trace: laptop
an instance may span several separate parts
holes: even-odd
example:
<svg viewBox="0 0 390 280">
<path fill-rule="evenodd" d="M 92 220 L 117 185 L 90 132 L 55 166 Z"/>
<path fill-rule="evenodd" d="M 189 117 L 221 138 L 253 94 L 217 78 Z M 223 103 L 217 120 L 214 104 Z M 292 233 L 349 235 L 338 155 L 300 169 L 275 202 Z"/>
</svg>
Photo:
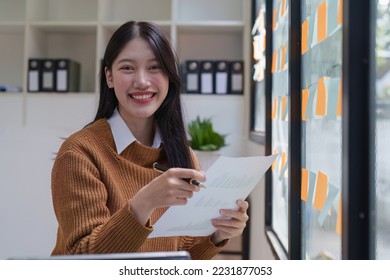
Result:
<svg viewBox="0 0 390 280">
<path fill-rule="evenodd" d="M 191 260 L 191 257 L 188 251 L 165 251 L 163 252 L 145 252 L 125 253 L 103 254 L 88 254 L 66 255 L 62 255 L 45 257 L 19 258 L 11 258 L 13 259 L 38 260 L 36 259 L 45 260 Z"/>
</svg>

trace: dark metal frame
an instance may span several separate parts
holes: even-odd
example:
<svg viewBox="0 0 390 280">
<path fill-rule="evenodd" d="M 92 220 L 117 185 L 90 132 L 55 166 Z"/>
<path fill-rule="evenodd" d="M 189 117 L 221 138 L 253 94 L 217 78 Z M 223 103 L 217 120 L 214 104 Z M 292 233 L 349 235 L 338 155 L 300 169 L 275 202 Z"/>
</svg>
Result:
<svg viewBox="0 0 390 280">
<path fill-rule="evenodd" d="M 288 251 L 289 259 L 302 259 L 302 232 L 301 228 L 302 222 L 302 213 L 301 209 L 302 205 L 301 196 L 301 141 L 302 137 L 301 124 L 301 48 L 301 0 L 289 0 L 289 7 L 290 26 L 289 31 L 289 92 L 290 96 L 289 125 L 289 156 L 288 160 L 289 166 L 289 212 L 288 235 L 289 240 L 288 245 Z"/>
<path fill-rule="evenodd" d="M 342 147 L 343 151 L 342 190 L 343 223 L 342 228 L 342 259 L 375 259 L 374 247 L 375 237 L 373 233 L 375 218 L 373 210 L 374 195 L 373 190 L 375 185 L 374 176 L 375 159 L 374 118 L 375 90 L 374 86 L 375 76 L 375 59 L 374 55 L 375 43 L 375 19 L 376 1 L 358 0 L 344 0 L 343 13 L 343 113 L 342 125 L 343 137 Z"/>
</svg>

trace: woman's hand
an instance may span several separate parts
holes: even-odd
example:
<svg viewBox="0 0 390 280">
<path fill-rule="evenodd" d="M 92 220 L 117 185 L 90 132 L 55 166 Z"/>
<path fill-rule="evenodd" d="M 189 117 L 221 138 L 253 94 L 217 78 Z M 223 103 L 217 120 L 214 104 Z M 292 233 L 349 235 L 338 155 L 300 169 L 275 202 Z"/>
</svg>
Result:
<svg viewBox="0 0 390 280">
<path fill-rule="evenodd" d="M 156 208 L 167 207 L 174 205 L 183 205 L 187 203 L 187 200 L 193 196 L 193 192 L 199 191 L 199 187 L 186 182 L 183 178 L 191 178 L 204 183 L 205 179 L 204 172 L 200 172 L 193 169 L 177 168 L 171 168 L 154 179 L 140 190 L 131 200 L 131 210 L 142 224 L 146 224 L 151 215 Z"/>
<path fill-rule="evenodd" d="M 248 202 L 243 200 L 237 200 L 238 210 L 228 209 L 221 209 L 220 213 L 223 218 L 212 219 L 212 224 L 217 230 L 211 237 L 212 242 L 217 245 L 224 240 L 232 238 L 241 235 L 244 229 L 249 218 L 247 214 L 247 210 L 249 206 Z"/>
</svg>

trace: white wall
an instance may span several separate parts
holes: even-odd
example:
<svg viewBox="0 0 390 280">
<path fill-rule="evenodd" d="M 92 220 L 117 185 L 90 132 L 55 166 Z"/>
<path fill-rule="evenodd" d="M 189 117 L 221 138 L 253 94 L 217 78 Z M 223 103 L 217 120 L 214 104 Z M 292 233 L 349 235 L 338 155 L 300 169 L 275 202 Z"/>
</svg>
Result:
<svg viewBox="0 0 390 280">
<path fill-rule="evenodd" d="M 24 96 L 0 96 L 0 186 L 1 190 L 0 201 L 0 259 L 28 257 L 40 257 L 49 255 L 54 245 L 57 225 L 52 206 L 50 186 L 50 176 L 53 160 L 63 138 L 87 124 L 93 116 L 96 105 L 95 98 L 93 94 L 78 96 L 51 96 L 45 95 L 29 96 L 27 102 L 23 103 Z"/>
</svg>

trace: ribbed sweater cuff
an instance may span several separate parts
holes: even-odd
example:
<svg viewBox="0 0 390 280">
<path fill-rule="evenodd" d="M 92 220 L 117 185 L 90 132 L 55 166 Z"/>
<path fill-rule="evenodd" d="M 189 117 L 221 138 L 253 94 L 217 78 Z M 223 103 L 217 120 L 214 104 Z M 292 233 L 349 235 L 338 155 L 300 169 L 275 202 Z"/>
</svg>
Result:
<svg viewBox="0 0 390 280">
<path fill-rule="evenodd" d="M 99 235 L 96 240 L 96 244 L 98 244 L 95 249 L 96 251 L 117 253 L 134 252 L 138 250 L 143 244 L 148 237 L 148 236 L 152 231 L 152 229 L 142 225 L 129 210 L 129 203 L 111 217 L 110 226 L 104 227 Z"/>
<path fill-rule="evenodd" d="M 211 259 L 220 252 L 229 241 L 229 239 L 227 239 L 223 241 L 217 246 L 211 241 L 211 237 L 210 236 L 203 238 L 202 242 L 194 246 L 191 250 L 191 255 L 192 259 L 197 260 L 206 259 L 204 260 Z"/>
</svg>

